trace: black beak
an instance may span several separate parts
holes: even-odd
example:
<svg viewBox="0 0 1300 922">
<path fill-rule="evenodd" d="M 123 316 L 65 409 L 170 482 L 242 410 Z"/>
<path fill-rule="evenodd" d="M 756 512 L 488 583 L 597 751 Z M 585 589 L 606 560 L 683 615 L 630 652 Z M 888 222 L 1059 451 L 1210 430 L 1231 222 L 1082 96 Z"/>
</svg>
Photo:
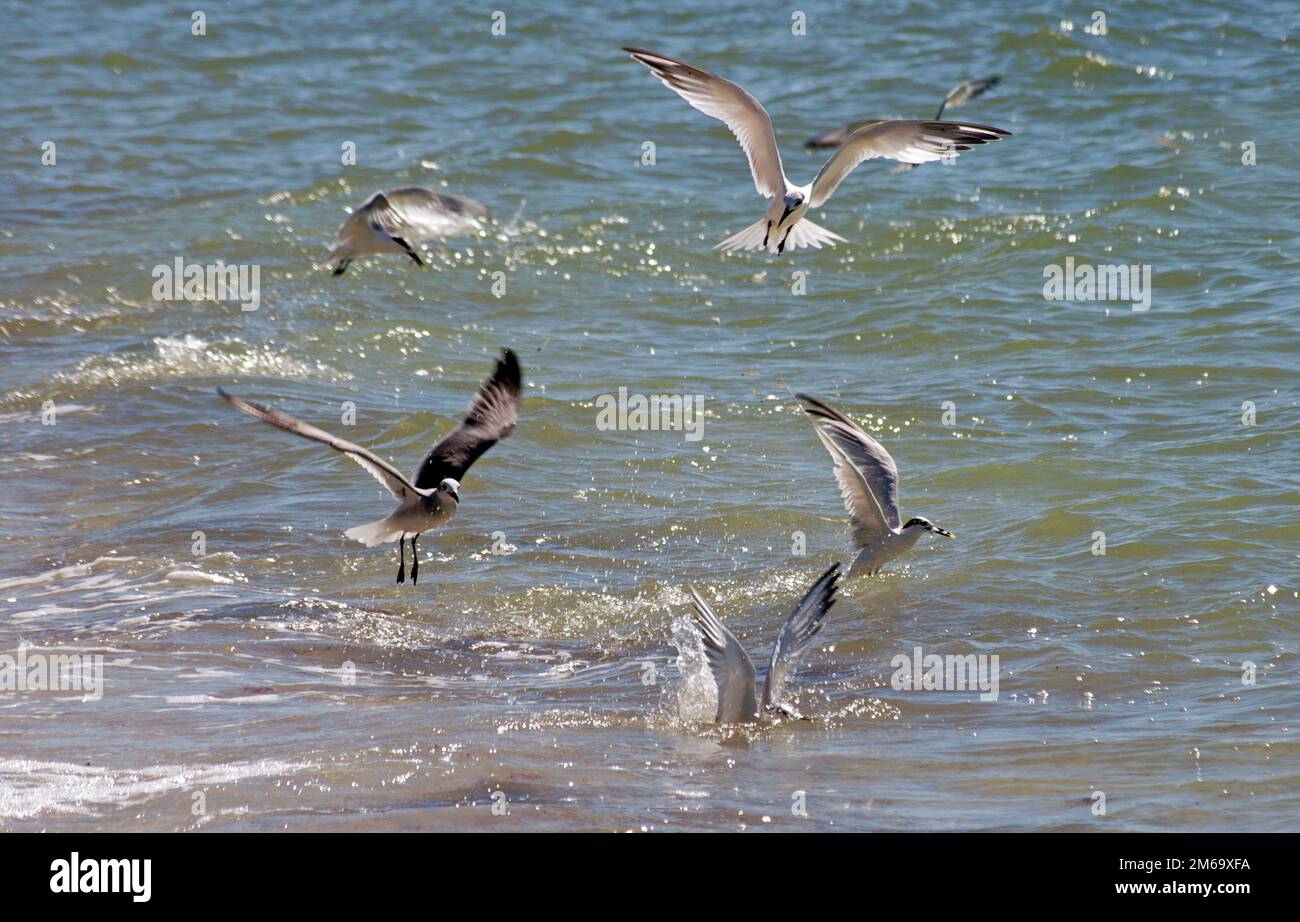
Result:
<svg viewBox="0 0 1300 922">
<path fill-rule="evenodd" d="M 948 538 L 955 538 L 955 535 L 951 532 L 936 526 L 932 529 L 937 533 Z"/>
</svg>

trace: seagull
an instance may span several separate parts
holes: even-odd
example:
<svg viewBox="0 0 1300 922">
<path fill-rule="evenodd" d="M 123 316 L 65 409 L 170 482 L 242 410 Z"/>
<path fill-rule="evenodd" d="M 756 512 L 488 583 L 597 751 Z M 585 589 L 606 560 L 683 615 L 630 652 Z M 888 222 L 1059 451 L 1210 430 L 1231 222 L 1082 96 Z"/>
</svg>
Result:
<svg viewBox="0 0 1300 922">
<path fill-rule="evenodd" d="M 803 217 L 809 208 L 819 208 L 828 201 L 845 177 L 861 162 L 881 156 L 911 164 L 932 161 L 1008 136 L 1010 132 L 990 126 L 942 121 L 882 120 L 852 133 L 807 186 L 796 186 L 785 176 L 769 115 L 758 101 L 739 86 L 693 66 L 647 51 L 626 47 L 628 53 L 695 108 L 724 122 L 736 137 L 747 157 L 758 193 L 773 200 L 762 219 L 714 247 L 725 251 L 761 249 L 781 254 L 786 248 L 817 247 L 845 239 Z"/>
<path fill-rule="evenodd" d="M 338 276 L 344 273 L 354 258 L 365 254 L 405 253 L 420 267 L 424 264 L 410 242 L 478 231 L 489 214 L 487 208 L 474 200 L 450 193 L 434 191 L 423 187 L 406 187 L 387 192 L 376 192 L 351 214 L 341 227 L 325 264 L 336 263 L 332 274 Z"/>
<path fill-rule="evenodd" d="M 951 89 L 941 104 L 934 119 L 941 120 L 946 109 L 960 107 L 991 89 L 1002 81 L 1000 76 L 992 76 L 988 78 L 969 80 Z M 838 147 L 843 144 L 848 137 L 856 131 L 888 120 L 880 117 L 848 124 L 813 138 L 805 142 L 805 147 L 810 149 Z M 895 170 L 910 169 L 913 164 L 903 164 Z"/>
<path fill-rule="evenodd" d="M 805 412 L 812 418 L 818 437 L 831 455 L 835 465 L 834 473 L 853 526 L 852 542 L 859 551 L 849 570 L 849 578 L 861 572 L 874 576 L 883 565 L 911 549 L 924 532 L 931 532 L 951 538 L 956 536 L 922 517 L 912 517 L 902 524 L 898 498 L 898 472 L 894 460 L 883 446 L 852 421 L 825 403 L 805 394 L 797 394 Z"/>
<path fill-rule="evenodd" d="M 343 452 L 372 474 L 399 503 L 398 508 L 384 519 L 349 529 L 344 534 L 368 547 L 394 541 L 399 541 L 399 568 L 396 583 L 405 582 L 405 538 L 409 535 L 412 554 L 411 581 L 414 585 L 418 578 L 418 554 L 416 542 L 421 533 L 441 525 L 455 513 L 460 501 L 460 480 L 477 458 L 516 427 L 521 387 L 521 369 L 515 352 L 505 349 L 490 378 L 481 386 L 462 424 L 439 440 L 426 455 L 411 482 L 392 465 L 365 448 L 300 421 L 286 413 L 235 397 L 218 387 L 216 392 L 230 405 L 249 416 Z"/>
<path fill-rule="evenodd" d="M 756 686 L 756 671 L 751 659 L 737 639 L 721 622 L 708 604 L 693 587 L 688 587 L 695 609 L 695 622 L 701 633 L 705 654 L 717 687 L 718 702 L 715 723 L 732 723 L 754 721 L 763 711 L 774 711 L 793 717 L 801 716 L 780 702 L 780 695 L 799 657 L 821 629 L 824 617 L 834 602 L 840 563 L 835 563 L 817 580 L 800 601 L 781 629 L 772 653 L 760 701 Z"/>
</svg>

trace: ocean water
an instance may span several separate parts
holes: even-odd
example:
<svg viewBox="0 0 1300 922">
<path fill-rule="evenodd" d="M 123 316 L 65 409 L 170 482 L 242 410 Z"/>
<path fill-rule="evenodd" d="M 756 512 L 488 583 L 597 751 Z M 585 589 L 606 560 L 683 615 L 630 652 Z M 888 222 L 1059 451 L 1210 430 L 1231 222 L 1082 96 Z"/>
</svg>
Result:
<svg viewBox="0 0 1300 922">
<path fill-rule="evenodd" d="M 1300 699 L 1297 695 L 1300 393 L 1297 14 L 1290 2 L 1122 4 L 1099 30 L 1083 4 L 803 3 L 804 35 L 788 6 L 719 1 L 676 8 L 648 2 L 505 9 L 504 35 L 493 35 L 493 4 L 204 4 L 206 35 L 192 35 L 190 12 L 164 3 L 8 4 L 0 87 L 0 655 L 102 657 L 102 694 L 0 689 L 0 830 L 1279 830 L 1300 828 Z M 723 126 L 688 107 L 618 49 L 627 43 L 678 57 L 738 81 L 769 107 L 790 177 L 806 183 L 825 159 L 800 144 L 839 123 L 878 115 L 929 116 L 953 83 L 999 73 L 1004 83 L 952 116 L 1011 130 L 1008 140 L 897 176 L 883 160 L 862 164 L 814 219 L 849 242 L 821 251 L 723 255 L 712 246 L 762 215 L 743 157 Z M 903 510 L 955 531 L 958 540 L 924 540 L 882 577 L 850 580 L 790 690 L 806 721 L 710 727 L 711 690 L 686 620 L 693 583 L 756 656 L 765 659 L 785 614 L 821 570 L 852 552 L 830 461 L 790 392 L 819 394 L 870 428 L 899 462 Z M 433 439 L 454 425 L 502 346 L 518 351 L 527 377 L 519 427 L 466 475 L 458 516 L 421 540 L 420 584 L 394 584 L 394 548 L 363 549 L 341 533 L 388 511 L 388 495 L 347 459 L 229 411 L 213 394 L 218 385 L 345 434 L 411 471 Z M 425 270 L 393 257 L 362 259 L 338 279 L 319 265 L 348 206 L 403 184 L 444 188 L 485 202 L 497 219 L 483 235 L 428 244 Z M 893 661 L 914 651 L 998 656 L 999 694 L 893 688 Z M 260 302 L 156 300 L 153 272 L 176 261 L 258 266 Z M 702 397 L 702 433 L 598 429 L 597 400 L 617 391 Z M 1045 269 L 1075 263 L 1150 266 L 1151 302 L 1045 299 Z"/>
</svg>

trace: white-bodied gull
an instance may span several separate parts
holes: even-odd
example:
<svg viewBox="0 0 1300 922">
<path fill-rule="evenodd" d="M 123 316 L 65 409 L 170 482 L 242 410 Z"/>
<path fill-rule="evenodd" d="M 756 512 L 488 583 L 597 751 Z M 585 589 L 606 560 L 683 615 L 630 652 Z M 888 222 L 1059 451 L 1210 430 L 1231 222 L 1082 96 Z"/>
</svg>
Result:
<svg viewBox="0 0 1300 922">
<path fill-rule="evenodd" d="M 406 187 L 387 192 L 377 192 L 347 218 L 341 227 L 325 264 L 335 264 L 332 275 L 344 273 L 354 258 L 369 254 L 404 253 L 420 266 L 424 265 L 411 242 L 429 239 L 438 239 L 479 230 L 488 216 L 488 209 L 474 200 L 450 193 L 436 191 L 421 187 Z"/>
<path fill-rule="evenodd" d="M 834 461 L 834 473 L 853 527 L 852 540 L 858 553 L 848 572 L 849 578 L 859 573 L 875 574 L 885 564 L 911 549 L 923 533 L 931 532 L 951 538 L 956 536 L 921 517 L 913 517 L 902 524 L 898 496 L 898 472 L 894 460 L 883 446 L 848 418 L 823 402 L 804 394 L 796 394 L 814 423 L 816 433 Z"/>
<path fill-rule="evenodd" d="M 854 167 L 868 159 L 884 157 L 907 163 L 931 162 L 1007 136 L 1010 132 L 989 126 L 943 121 L 887 120 L 869 125 L 851 134 L 808 185 L 800 186 L 791 183 L 784 173 L 770 117 L 761 104 L 741 87 L 696 67 L 657 54 L 633 48 L 623 48 L 696 109 L 724 122 L 736 137 L 748 160 L 758 194 L 773 200 L 762 219 L 716 245 L 723 250 L 763 250 L 782 253 L 787 245 L 794 249 L 832 244 L 845 239 L 805 219 L 806 210 L 823 206 Z"/>
<path fill-rule="evenodd" d="M 454 514 L 460 502 L 460 480 L 477 458 L 516 427 L 521 388 L 521 370 L 515 353 L 506 348 L 491 377 L 482 385 L 461 425 L 438 441 L 426 455 L 412 480 L 369 450 L 283 413 L 233 396 L 218 387 L 219 395 L 235 408 L 256 419 L 343 452 L 372 474 L 400 504 L 397 509 L 383 519 L 346 530 L 347 536 L 369 547 L 393 541 L 399 541 L 399 570 L 396 581 L 401 584 L 405 579 L 405 537 L 410 536 L 412 555 L 411 580 L 414 585 L 418 577 L 418 552 L 415 544 L 421 533 L 439 526 Z"/>
<path fill-rule="evenodd" d="M 695 609 L 695 622 L 700 632 L 707 662 L 716 684 L 718 701 L 715 720 L 718 724 L 754 721 L 765 711 L 773 711 L 796 717 L 800 716 L 781 702 L 782 692 L 800 657 L 821 629 L 824 617 L 834 602 L 840 564 L 836 562 L 817 580 L 800 601 L 781 629 L 772 652 L 760 699 L 757 689 L 755 667 L 747 652 L 693 587 L 688 587 Z"/>
</svg>

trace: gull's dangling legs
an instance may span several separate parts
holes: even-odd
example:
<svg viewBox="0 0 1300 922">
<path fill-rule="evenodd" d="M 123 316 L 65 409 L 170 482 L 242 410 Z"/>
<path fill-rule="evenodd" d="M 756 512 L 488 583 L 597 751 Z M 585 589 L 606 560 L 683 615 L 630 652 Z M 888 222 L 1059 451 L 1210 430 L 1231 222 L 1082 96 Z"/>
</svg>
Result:
<svg viewBox="0 0 1300 922">
<path fill-rule="evenodd" d="M 423 268 L 424 264 L 418 255 L 406 240 L 399 237 L 393 237 L 392 239 L 401 246 L 415 263 Z"/>
<path fill-rule="evenodd" d="M 772 222 L 769 220 L 767 223 L 767 227 L 763 241 L 762 245 L 764 249 L 767 247 L 770 234 L 772 227 Z"/>
<path fill-rule="evenodd" d="M 405 581 L 405 560 L 404 560 L 405 546 L 404 535 L 399 537 L 399 571 L 397 575 L 396 581 L 399 585 Z"/>
<path fill-rule="evenodd" d="M 418 552 L 416 546 L 416 542 L 419 536 L 418 532 L 417 534 L 411 537 L 412 562 L 410 571 L 411 581 L 413 585 L 417 582 L 418 574 Z"/>
<path fill-rule="evenodd" d="M 340 260 L 332 274 L 336 276 L 343 274 L 350 264 L 352 260 L 349 258 L 345 258 Z"/>
</svg>

